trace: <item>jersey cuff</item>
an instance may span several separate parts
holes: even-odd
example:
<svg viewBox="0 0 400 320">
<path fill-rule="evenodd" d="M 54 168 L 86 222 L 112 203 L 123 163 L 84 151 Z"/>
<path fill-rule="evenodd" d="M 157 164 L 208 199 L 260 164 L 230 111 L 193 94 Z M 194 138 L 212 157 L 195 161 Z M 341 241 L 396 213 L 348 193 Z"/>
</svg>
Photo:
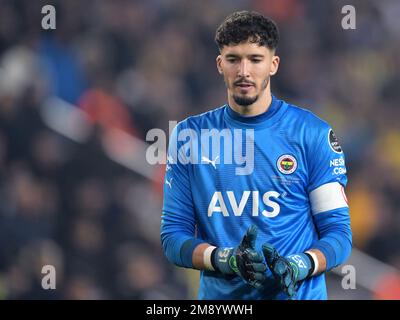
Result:
<svg viewBox="0 0 400 320">
<path fill-rule="evenodd" d="M 330 271 L 332 268 L 336 266 L 336 253 L 334 248 L 330 242 L 331 241 L 322 240 L 320 240 L 312 246 L 314 247 L 312 248 L 320 250 L 324 255 L 326 260 L 326 271 Z"/>
<path fill-rule="evenodd" d="M 186 240 L 183 244 L 180 250 L 181 262 L 182 260 L 183 267 L 189 268 L 193 268 L 193 252 L 195 248 L 199 245 L 206 242 L 203 242 L 205 241 L 196 238 L 193 238 Z"/>
</svg>

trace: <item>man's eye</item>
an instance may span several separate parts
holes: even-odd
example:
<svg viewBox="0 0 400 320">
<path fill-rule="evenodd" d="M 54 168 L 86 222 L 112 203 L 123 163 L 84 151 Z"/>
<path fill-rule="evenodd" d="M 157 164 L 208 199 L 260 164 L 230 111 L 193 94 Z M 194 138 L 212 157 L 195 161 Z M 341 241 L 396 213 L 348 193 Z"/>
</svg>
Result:
<svg viewBox="0 0 400 320">
<path fill-rule="evenodd" d="M 257 59 L 253 59 L 252 62 L 255 63 L 259 63 L 263 60 Z"/>
<path fill-rule="evenodd" d="M 238 60 L 236 59 L 226 59 L 229 61 L 227 62 L 234 63 Z"/>
</svg>

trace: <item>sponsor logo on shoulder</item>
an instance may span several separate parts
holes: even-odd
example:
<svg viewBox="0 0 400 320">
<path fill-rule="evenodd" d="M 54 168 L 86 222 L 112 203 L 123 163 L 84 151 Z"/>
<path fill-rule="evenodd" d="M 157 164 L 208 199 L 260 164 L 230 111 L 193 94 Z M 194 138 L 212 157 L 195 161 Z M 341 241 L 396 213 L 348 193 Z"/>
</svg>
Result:
<svg viewBox="0 0 400 320">
<path fill-rule="evenodd" d="M 341 158 L 331 159 L 330 162 L 330 167 L 333 168 L 332 174 L 335 175 L 347 174 L 346 173 L 345 161 L 343 157 L 339 157 Z"/>
<path fill-rule="evenodd" d="M 330 167 L 334 167 L 343 166 L 345 165 L 345 161 L 343 157 L 339 157 L 341 158 L 331 159 L 330 162 Z"/>
<path fill-rule="evenodd" d="M 341 152 L 342 154 L 342 147 L 341 147 L 335 134 L 331 128 L 328 133 L 328 141 L 330 146 L 333 151 L 340 154 Z"/>
<path fill-rule="evenodd" d="M 292 174 L 297 168 L 297 161 L 295 157 L 291 155 L 287 154 L 283 154 L 285 155 L 280 156 L 277 161 L 277 167 L 280 172 L 284 174 Z"/>
</svg>

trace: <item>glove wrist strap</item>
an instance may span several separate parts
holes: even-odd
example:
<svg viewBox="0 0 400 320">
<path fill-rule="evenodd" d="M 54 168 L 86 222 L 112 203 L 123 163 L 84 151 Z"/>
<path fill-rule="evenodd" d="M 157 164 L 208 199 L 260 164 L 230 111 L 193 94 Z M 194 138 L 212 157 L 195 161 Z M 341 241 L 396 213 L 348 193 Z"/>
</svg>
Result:
<svg viewBox="0 0 400 320">
<path fill-rule="evenodd" d="M 214 266 L 212 259 L 213 261 L 214 252 L 217 248 L 214 246 L 210 246 L 206 248 L 203 254 L 203 263 L 206 269 L 211 271 L 215 271 L 216 270 L 215 265 Z"/>
<path fill-rule="evenodd" d="M 212 251 L 211 256 L 211 263 L 214 269 L 224 274 L 230 274 L 228 275 L 235 274 L 236 273 L 232 269 L 229 262 L 233 253 L 233 248 L 229 248 L 223 247 L 221 248 L 216 248 Z"/>
<path fill-rule="evenodd" d="M 315 275 L 318 271 L 319 266 L 318 259 L 315 253 L 311 251 L 306 251 L 305 253 L 310 259 L 312 266 L 310 269 L 309 273 L 307 277 L 311 277 Z"/>
</svg>

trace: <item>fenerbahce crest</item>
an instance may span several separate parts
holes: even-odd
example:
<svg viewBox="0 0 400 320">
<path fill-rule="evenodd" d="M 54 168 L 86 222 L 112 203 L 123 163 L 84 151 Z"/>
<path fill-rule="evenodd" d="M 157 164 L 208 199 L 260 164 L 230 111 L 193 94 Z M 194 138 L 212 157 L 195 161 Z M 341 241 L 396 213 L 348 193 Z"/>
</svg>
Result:
<svg viewBox="0 0 400 320">
<path fill-rule="evenodd" d="M 278 160 L 277 161 L 277 167 L 280 172 L 284 174 L 292 174 L 297 168 L 297 161 L 295 157 L 291 155 L 287 154 L 280 156 Z"/>
</svg>

